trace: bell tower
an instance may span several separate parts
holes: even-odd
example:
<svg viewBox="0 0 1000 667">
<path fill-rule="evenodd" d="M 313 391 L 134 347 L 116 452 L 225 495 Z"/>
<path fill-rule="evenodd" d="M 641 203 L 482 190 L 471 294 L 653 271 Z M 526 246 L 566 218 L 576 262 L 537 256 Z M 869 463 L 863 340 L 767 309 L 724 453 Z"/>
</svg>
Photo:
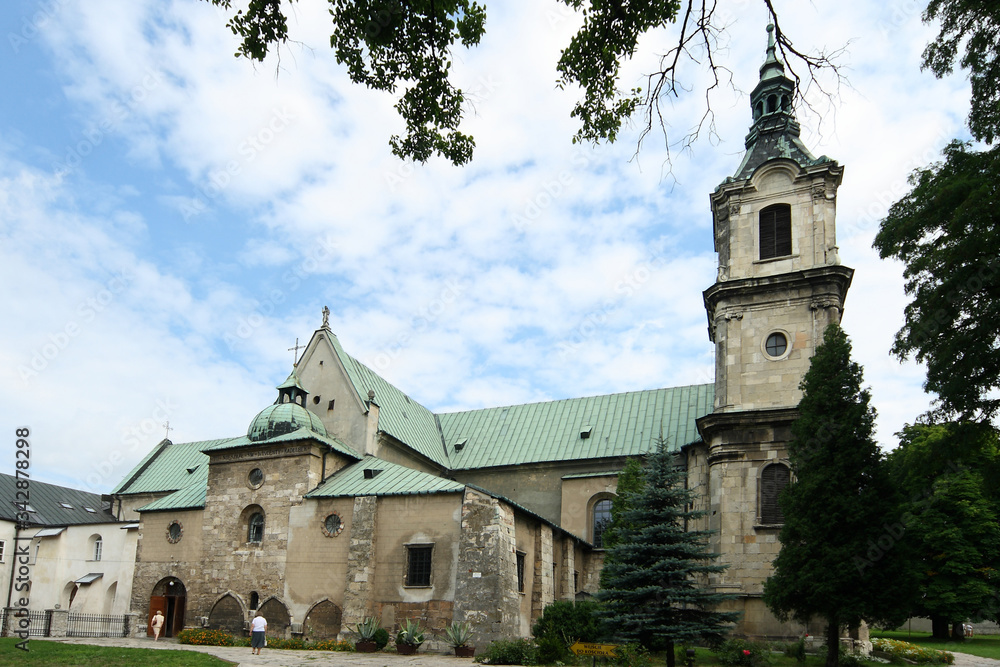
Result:
<svg viewBox="0 0 1000 667">
<path fill-rule="evenodd" d="M 782 635 L 789 631 L 766 610 L 761 599 L 762 587 L 780 546 L 777 537 L 783 520 L 776 496 L 791 479 L 786 447 L 801 395 L 799 384 L 828 323 L 839 322 L 854 270 L 840 265 L 835 236 L 836 199 L 844 168 L 827 156 L 814 157 L 799 139 L 800 128 L 792 109 L 795 87 L 776 55 L 773 27 L 769 25 L 766 57 L 750 99 L 752 123 L 745 141 L 746 154 L 733 176 L 725 179 L 711 195 L 715 249 L 718 255 L 718 280 L 704 292 L 709 337 L 716 347 L 715 410 L 697 421 L 703 443 L 688 449 L 689 484 L 700 488 L 708 528 L 715 530 L 715 547 L 727 569 L 713 581 L 719 591 L 738 595 L 734 608 L 744 612 L 741 632 L 753 635 Z"/>
</svg>

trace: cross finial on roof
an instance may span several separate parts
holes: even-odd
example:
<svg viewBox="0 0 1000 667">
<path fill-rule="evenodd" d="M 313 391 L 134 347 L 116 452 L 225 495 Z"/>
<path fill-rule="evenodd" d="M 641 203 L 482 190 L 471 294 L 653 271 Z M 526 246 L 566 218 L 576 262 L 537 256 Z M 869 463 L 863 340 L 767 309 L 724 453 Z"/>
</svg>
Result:
<svg viewBox="0 0 1000 667">
<path fill-rule="evenodd" d="M 305 349 L 306 346 L 300 346 L 298 336 L 295 342 L 295 346 L 292 348 L 288 348 L 288 351 L 293 351 L 294 353 L 293 361 L 293 365 L 297 365 L 298 359 L 298 349 Z"/>
<path fill-rule="evenodd" d="M 166 433 L 165 434 L 165 439 L 169 440 L 169 431 L 174 430 L 173 428 L 169 426 L 169 420 L 162 425 L 165 429 Z"/>
</svg>

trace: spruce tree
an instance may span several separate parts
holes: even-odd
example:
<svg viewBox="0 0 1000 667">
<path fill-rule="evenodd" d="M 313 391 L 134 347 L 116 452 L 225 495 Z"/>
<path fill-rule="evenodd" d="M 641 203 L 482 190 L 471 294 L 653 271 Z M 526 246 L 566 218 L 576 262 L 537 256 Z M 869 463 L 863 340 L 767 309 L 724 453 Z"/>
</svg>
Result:
<svg viewBox="0 0 1000 667">
<path fill-rule="evenodd" d="M 903 530 L 883 457 L 873 437 L 875 413 L 867 390 L 862 388 L 862 369 L 850 359 L 851 347 L 846 335 L 838 325 L 829 325 L 800 386 L 804 391 L 788 448 L 795 480 L 780 496 L 785 521 L 780 534 L 781 550 L 774 562 L 774 572 L 764 585 L 764 601 L 781 621 L 793 617 L 805 624 L 817 615 L 827 620 L 827 667 L 838 666 L 840 628 L 857 626 L 862 620 L 894 627 L 905 620 L 907 601 L 910 596 L 904 548 L 900 541 Z"/>
<path fill-rule="evenodd" d="M 629 495 L 629 501 L 616 518 L 613 544 L 607 551 L 597 599 L 603 603 L 601 613 L 616 640 L 637 642 L 652 650 L 665 650 L 668 667 L 675 667 L 674 643 L 720 637 L 738 617 L 736 613 L 714 611 L 716 607 L 732 596 L 714 593 L 706 585 L 708 575 L 720 572 L 725 567 L 714 563 L 717 555 L 709 551 L 707 543 L 708 531 L 689 530 L 689 523 L 705 513 L 689 509 L 694 496 L 684 486 L 685 471 L 675 465 L 674 455 L 660 438 L 655 452 L 647 456 L 643 469 L 644 483 L 638 491 Z"/>
</svg>

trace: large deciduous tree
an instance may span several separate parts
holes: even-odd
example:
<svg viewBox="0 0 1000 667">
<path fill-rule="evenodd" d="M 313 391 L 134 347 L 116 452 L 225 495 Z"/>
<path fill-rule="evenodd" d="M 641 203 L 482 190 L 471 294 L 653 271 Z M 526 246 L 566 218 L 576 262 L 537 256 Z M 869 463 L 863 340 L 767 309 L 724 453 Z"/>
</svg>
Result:
<svg viewBox="0 0 1000 667">
<path fill-rule="evenodd" d="M 966 143 L 952 142 L 944 151 L 945 160 L 911 175 L 912 191 L 892 206 L 873 242 L 881 257 L 904 261 L 905 292 L 912 298 L 905 310 L 904 327 L 897 333 L 892 351 L 901 358 L 913 356 L 927 365 L 926 390 L 937 393 L 939 416 L 971 420 L 988 420 L 997 414 L 1000 402 L 995 390 L 1000 388 L 1000 336 L 995 322 L 1000 321 L 1000 146 L 984 152 L 971 151 Z"/>
<path fill-rule="evenodd" d="M 708 532 L 689 529 L 689 523 L 703 514 L 689 509 L 694 496 L 684 485 L 686 472 L 676 464 L 674 455 L 661 439 L 654 453 L 647 456 L 642 469 L 644 483 L 639 491 L 630 495 L 628 506 L 621 511 L 616 519 L 614 544 L 607 551 L 597 599 L 602 603 L 601 613 L 615 638 L 640 643 L 649 649 L 665 651 L 669 667 L 674 667 L 674 642 L 719 637 L 728 630 L 727 625 L 737 620 L 738 614 L 714 610 L 730 596 L 716 593 L 707 586 L 709 576 L 725 569 L 714 561 L 718 557 L 707 547 Z"/>
<path fill-rule="evenodd" d="M 960 630 L 964 620 L 996 620 L 1000 611 L 994 602 L 1000 595 L 1000 453 L 995 429 L 982 425 L 953 423 L 949 424 L 906 426 L 901 434 L 900 444 L 888 457 L 893 480 L 903 496 L 903 524 L 914 561 L 913 574 L 919 592 L 911 615 L 931 618 L 935 638 L 948 639 L 949 627 Z M 956 638 L 961 640 L 962 632 L 955 632 Z"/>
<path fill-rule="evenodd" d="M 785 521 L 780 533 L 781 549 L 774 562 L 774 573 L 764 584 L 764 602 L 782 620 L 792 617 L 804 623 L 821 616 L 828 622 L 826 665 L 836 667 L 839 660 L 839 632 L 843 626 L 856 626 L 862 621 L 896 623 L 906 619 L 906 576 L 897 561 L 901 560 L 900 530 L 891 486 L 880 451 L 873 438 L 874 410 L 870 405 L 870 393 L 862 387 L 862 368 L 851 360 L 851 345 L 840 326 L 829 325 L 801 384 L 803 394 L 788 451 L 795 479 L 780 496 Z"/>
<path fill-rule="evenodd" d="M 667 133 L 660 103 L 685 92 L 685 66 L 708 67 L 711 77 L 705 96 L 721 85 L 729 70 L 716 62 L 716 46 L 726 21 L 716 16 L 717 4 L 674 0 L 641 0 L 627 3 L 598 0 L 560 0 L 583 17 L 582 26 L 563 51 L 556 66 L 558 87 L 580 89 L 581 97 L 570 114 L 581 122 L 575 141 L 614 141 L 623 123 L 639 108 L 644 109 L 645 125 L 643 136 L 657 126 Z M 328 0 L 333 27 L 330 40 L 338 62 L 347 66 L 351 81 L 391 94 L 402 88 L 403 92 L 395 107 L 406 124 L 406 136 L 393 136 L 389 141 L 396 155 L 423 162 L 437 153 L 458 165 L 471 160 L 475 139 L 459 130 L 468 102 L 463 91 L 453 84 L 451 72 L 455 48 L 477 46 L 485 32 L 486 6 L 473 0 Z M 227 27 L 242 40 L 237 55 L 260 61 L 290 39 L 286 12 L 295 0 L 244 0 L 246 7 L 232 14 Z M 620 66 L 637 52 L 639 39 L 649 31 L 672 23 L 679 25 L 671 46 L 658 59 L 658 66 L 646 76 L 647 87 L 620 87 Z M 826 53 L 807 54 L 795 48 L 778 23 L 771 0 L 762 0 L 775 27 L 776 42 L 794 79 L 799 80 L 794 64 L 805 67 L 811 79 L 815 70 L 833 67 Z M 685 138 L 693 141 L 705 121 L 711 123 L 710 104 L 700 123 Z M 232 12 L 234 0 L 206 0 Z"/>
</svg>

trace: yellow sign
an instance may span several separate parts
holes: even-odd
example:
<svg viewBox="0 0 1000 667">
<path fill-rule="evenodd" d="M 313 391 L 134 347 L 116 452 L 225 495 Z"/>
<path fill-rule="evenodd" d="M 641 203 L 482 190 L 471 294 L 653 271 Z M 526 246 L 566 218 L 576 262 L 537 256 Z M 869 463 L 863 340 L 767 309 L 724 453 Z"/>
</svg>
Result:
<svg viewBox="0 0 1000 667">
<path fill-rule="evenodd" d="M 585 643 L 578 641 L 568 648 L 576 655 L 613 657 L 615 650 L 618 646 L 614 644 L 607 644 Z"/>
</svg>

